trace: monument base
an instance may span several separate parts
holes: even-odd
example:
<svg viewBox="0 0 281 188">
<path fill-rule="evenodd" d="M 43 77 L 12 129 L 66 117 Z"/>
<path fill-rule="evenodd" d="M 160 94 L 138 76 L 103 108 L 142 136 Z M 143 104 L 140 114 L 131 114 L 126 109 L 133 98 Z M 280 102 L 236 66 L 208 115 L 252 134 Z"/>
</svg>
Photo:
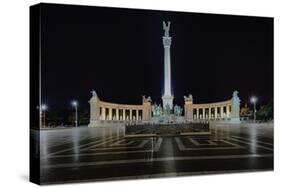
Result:
<svg viewBox="0 0 281 188">
<path fill-rule="evenodd" d="M 209 126 L 209 123 L 183 123 L 181 124 L 147 124 L 133 125 L 125 126 L 125 137 L 134 137 L 153 136 L 170 136 L 191 135 L 209 135 L 211 134 Z"/>
<path fill-rule="evenodd" d="M 186 122 L 184 120 L 184 116 L 177 116 L 173 114 L 168 114 L 170 115 L 165 115 L 154 117 L 152 117 L 152 118 L 150 122 L 150 123 L 161 124 L 169 124 L 182 123 Z"/>
<path fill-rule="evenodd" d="M 231 124 L 240 124 L 241 122 L 240 118 L 238 117 L 236 118 L 231 118 L 230 121 Z"/>
<path fill-rule="evenodd" d="M 93 120 L 95 121 L 91 121 L 88 125 L 88 127 L 97 127 L 101 126 L 100 123 L 100 121 L 98 120 Z"/>
<path fill-rule="evenodd" d="M 163 96 L 162 97 L 163 109 L 166 110 L 172 110 L 173 108 L 173 98 L 175 97 L 171 96 L 165 95 Z"/>
</svg>

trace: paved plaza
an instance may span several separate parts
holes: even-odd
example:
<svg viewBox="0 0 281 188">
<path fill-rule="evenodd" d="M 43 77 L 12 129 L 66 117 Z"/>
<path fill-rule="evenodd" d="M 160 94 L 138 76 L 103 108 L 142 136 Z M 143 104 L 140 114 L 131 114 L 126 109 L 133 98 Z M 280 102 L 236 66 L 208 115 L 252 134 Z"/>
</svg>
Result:
<svg viewBox="0 0 281 188">
<path fill-rule="evenodd" d="M 42 184 L 71 182 L 129 179 L 162 177 L 207 174 L 254 171 L 273 170 L 273 124 L 253 124 L 231 125 L 216 123 L 218 124 L 211 124 L 211 130 L 212 134 L 208 136 L 166 136 L 135 138 L 124 138 L 124 128 L 92 128 L 84 127 L 63 129 L 45 130 L 41 130 L 40 141 L 40 145 L 41 180 Z M 37 133 L 33 131 L 33 135 Z"/>
</svg>

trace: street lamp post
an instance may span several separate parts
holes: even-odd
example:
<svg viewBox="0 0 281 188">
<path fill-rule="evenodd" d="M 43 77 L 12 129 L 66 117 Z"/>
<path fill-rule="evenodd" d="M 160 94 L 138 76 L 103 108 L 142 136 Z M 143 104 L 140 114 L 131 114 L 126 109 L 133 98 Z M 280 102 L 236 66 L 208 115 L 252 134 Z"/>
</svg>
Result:
<svg viewBox="0 0 281 188">
<path fill-rule="evenodd" d="M 71 105 L 72 103 L 72 105 L 75 109 L 75 127 L 78 127 L 78 103 L 75 99 L 74 101 L 72 101 Z"/>
<path fill-rule="evenodd" d="M 256 122 L 256 105 L 257 99 L 254 95 L 252 98 L 251 96 L 251 103 L 253 103 L 254 109 L 254 122 Z"/>
<path fill-rule="evenodd" d="M 41 107 L 41 108 L 43 115 L 43 128 L 47 127 L 46 126 L 46 114 L 45 113 L 47 109 L 47 105 L 46 104 L 42 104 Z"/>
</svg>

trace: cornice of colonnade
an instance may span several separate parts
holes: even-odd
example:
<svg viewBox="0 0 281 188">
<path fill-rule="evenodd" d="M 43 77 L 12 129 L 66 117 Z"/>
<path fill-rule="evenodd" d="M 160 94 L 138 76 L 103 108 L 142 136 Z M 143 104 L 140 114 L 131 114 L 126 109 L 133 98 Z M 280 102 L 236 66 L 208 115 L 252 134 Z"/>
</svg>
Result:
<svg viewBox="0 0 281 188">
<path fill-rule="evenodd" d="M 214 107 L 223 106 L 232 105 L 232 99 L 224 101 L 223 101 L 211 103 L 207 103 L 195 104 L 193 102 L 192 107 L 195 108 L 205 108 Z"/>
<path fill-rule="evenodd" d="M 104 107 L 117 108 L 121 108 L 119 109 L 123 108 L 126 109 L 124 108 L 135 109 L 143 109 L 143 105 L 142 104 L 138 105 L 126 104 L 114 103 L 102 101 L 99 101 L 99 106 Z"/>
</svg>

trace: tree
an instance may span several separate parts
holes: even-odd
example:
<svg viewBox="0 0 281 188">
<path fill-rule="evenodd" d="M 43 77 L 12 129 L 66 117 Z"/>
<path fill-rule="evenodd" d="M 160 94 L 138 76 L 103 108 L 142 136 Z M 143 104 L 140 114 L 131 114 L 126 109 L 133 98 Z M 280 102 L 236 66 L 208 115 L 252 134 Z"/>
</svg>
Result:
<svg viewBox="0 0 281 188">
<path fill-rule="evenodd" d="M 273 102 L 272 100 L 267 104 L 260 107 L 260 108 L 256 113 L 257 119 L 262 120 L 272 120 L 273 118 Z"/>
</svg>

